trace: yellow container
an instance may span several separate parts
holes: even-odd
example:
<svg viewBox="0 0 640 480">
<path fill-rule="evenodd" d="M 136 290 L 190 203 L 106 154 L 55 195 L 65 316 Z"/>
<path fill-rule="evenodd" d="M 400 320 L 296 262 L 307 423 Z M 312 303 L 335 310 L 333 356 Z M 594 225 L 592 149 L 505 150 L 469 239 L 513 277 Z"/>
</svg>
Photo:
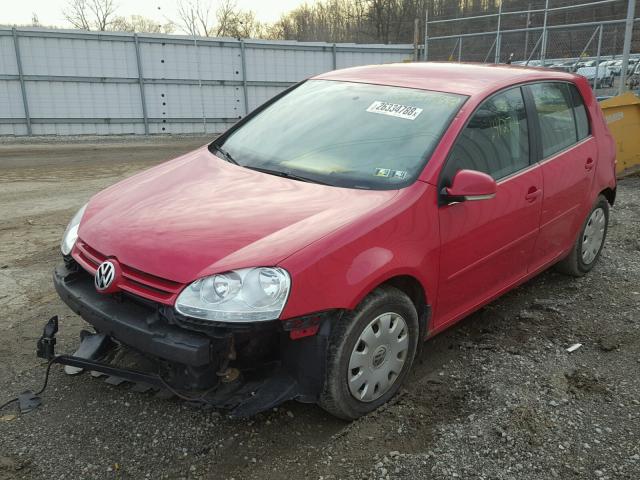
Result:
<svg viewBox="0 0 640 480">
<path fill-rule="evenodd" d="M 640 168 L 640 98 L 631 92 L 626 92 L 628 93 L 605 100 L 600 103 L 609 128 L 615 140 L 617 147 L 617 160 L 616 173 L 619 175 L 631 172 Z"/>
</svg>

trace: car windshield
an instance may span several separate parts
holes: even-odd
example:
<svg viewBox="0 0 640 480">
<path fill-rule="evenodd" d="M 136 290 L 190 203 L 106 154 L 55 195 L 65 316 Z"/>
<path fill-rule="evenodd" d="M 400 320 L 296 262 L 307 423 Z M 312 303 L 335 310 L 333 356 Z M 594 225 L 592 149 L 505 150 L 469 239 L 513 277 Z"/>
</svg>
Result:
<svg viewBox="0 0 640 480">
<path fill-rule="evenodd" d="M 221 150 L 221 156 L 242 166 L 291 178 L 349 188 L 382 189 L 397 189 L 412 183 L 420 173 L 445 130 L 467 97 L 453 94 L 397 87 L 326 80 L 311 80 L 303 83 L 255 115 L 246 122 L 211 145 L 211 151 Z"/>
</svg>

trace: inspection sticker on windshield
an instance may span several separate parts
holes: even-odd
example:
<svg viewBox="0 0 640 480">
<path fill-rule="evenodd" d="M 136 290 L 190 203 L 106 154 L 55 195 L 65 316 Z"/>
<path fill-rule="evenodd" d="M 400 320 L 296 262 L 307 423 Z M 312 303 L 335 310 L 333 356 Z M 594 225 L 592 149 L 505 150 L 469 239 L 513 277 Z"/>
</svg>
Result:
<svg viewBox="0 0 640 480">
<path fill-rule="evenodd" d="M 386 177 L 390 178 L 403 179 L 406 177 L 407 173 L 406 171 L 394 170 L 386 168 L 375 168 L 375 176 L 380 177 Z"/>
<path fill-rule="evenodd" d="M 387 115 L 414 121 L 423 110 L 423 109 L 416 107 L 380 101 L 375 101 L 367 108 L 367 112 Z"/>
</svg>

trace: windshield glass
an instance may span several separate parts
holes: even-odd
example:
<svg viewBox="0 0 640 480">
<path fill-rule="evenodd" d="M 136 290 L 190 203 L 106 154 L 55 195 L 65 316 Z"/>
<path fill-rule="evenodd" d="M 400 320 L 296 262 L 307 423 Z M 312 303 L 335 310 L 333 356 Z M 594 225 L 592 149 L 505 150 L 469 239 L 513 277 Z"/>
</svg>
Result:
<svg viewBox="0 0 640 480">
<path fill-rule="evenodd" d="M 399 87 L 321 80 L 311 80 L 302 84 L 272 104 L 226 136 L 212 145 L 213 152 L 217 146 L 222 147 L 227 158 L 245 167 L 341 187 L 379 189 L 396 189 L 412 183 L 422 170 L 429 156 L 452 119 L 467 97 L 459 95 Z"/>
</svg>

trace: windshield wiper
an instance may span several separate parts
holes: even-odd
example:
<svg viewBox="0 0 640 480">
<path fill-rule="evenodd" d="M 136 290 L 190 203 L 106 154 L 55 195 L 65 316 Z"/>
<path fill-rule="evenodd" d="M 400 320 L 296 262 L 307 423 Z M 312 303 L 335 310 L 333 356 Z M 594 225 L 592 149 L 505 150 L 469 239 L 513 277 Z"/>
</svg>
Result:
<svg viewBox="0 0 640 480">
<path fill-rule="evenodd" d="M 235 160 L 231 154 L 222 147 L 217 145 L 214 146 L 214 147 L 216 151 L 217 151 L 222 154 L 225 160 L 236 165 L 240 164 Z"/>
<path fill-rule="evenodd" d="M 290 179 L 300 181 L 319 184 L 324 185 L 333 186 L 329 183 L 328 183 L 298 175 L 292 173 L 269 169 L 261 167 L 252 166 L 244 165 L 244 167 L 253 170 L 272 175 Z"/>
</svg>

